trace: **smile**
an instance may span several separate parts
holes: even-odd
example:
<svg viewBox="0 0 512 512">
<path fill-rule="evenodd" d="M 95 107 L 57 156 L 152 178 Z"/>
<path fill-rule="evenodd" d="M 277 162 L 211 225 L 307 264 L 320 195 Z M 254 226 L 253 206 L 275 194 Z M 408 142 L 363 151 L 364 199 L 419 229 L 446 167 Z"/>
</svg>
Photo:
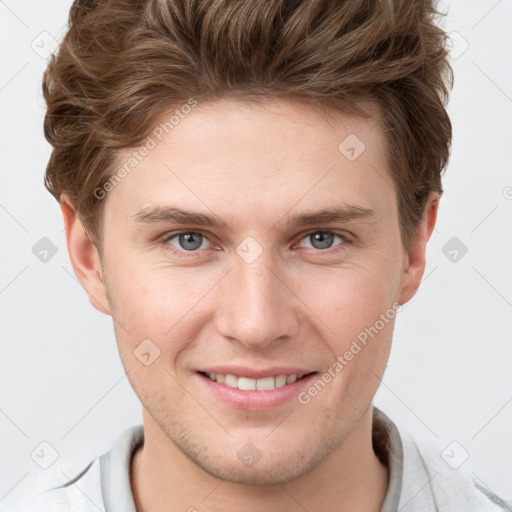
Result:
<svg viewBox="0 0 512 512">
<path fill-rule="evenodd" d="M 283 406 L 287 403 L 295 403 L 295 407 L 299 403 L 296 399 L 299 393 L 309 386 L 316 377 L 317 372 L 288 374 L 266 375 L 259 378 L 250 377 L 241 375 L 237 376 L 232 373 L 215 373 L 203 371 L 196 371 L 197 384 L 202 387 L 206 393 L 232 408 L 255 411 L 268 411 Z"/>
<path fill-rule="evenodd" d="M 303 378 L 307 374 L 297 374 L 270 376 L 258 379 L 230 374 L 212 373 L 200 372 L 211 380 L 232 388 L 236 388 L 243 391 L 251 391 L 255 390 L 260 391 L 269 391 L 283 387 Z"/>
</svg>

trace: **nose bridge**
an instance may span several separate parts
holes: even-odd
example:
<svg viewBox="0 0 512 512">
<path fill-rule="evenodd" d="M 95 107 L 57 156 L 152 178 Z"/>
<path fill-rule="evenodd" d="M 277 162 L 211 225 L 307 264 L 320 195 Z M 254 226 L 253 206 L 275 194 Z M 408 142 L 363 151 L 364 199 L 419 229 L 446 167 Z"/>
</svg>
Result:
<svg viewBox="0 0 512 512">
<path fill-rule="evenodd" d="M 280 338 L 293 335 L 297 328 L 297 322 L 293 308 L 293 295 L 285 285 L 269 251 L 264 251 L 254 260 L 248 259 L 243 256 L 236 256 L 233 270 L 229 274 L 227 282 L 222 289 L 223 296 L 221 300 L 222 308 L 219 320 L 219 329 L 222 335 L 251 348 L 264 347 Z"/>
</svg>

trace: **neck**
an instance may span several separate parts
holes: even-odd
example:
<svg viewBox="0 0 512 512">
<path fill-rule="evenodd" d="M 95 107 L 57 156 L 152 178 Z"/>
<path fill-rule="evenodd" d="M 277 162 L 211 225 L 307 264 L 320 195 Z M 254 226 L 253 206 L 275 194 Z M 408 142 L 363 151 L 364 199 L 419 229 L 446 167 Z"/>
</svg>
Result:
<svg viewBox="0 0 512 512">
<path fill-rule="evenodd" d="M 144 443 L 133 456 L 131 468 L 131 485 L 137 512 L 166 512 L 170 510 L 181 510 L 193 512 L 230 512 L 240 510 L 255 512 L 267 509 L 274 510 L 301 511 L 308 510 L 345 512 L 352 511 L 379 512 L 388 487 L 388 470 L 375 455 L 372 445 L 372 411 L 370 407 L 348 437 L 325 459 L 311 471 L 290 482 L 259 486 L 235 483 L 219 479 L 205 472 L 179 450 L 158 427 L 144 410 Z"/>
</svg>

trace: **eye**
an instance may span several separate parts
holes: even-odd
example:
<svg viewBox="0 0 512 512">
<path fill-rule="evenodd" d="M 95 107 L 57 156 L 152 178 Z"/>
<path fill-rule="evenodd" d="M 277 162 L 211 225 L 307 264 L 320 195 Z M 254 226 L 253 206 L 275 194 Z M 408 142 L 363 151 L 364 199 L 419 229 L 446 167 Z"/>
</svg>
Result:
<svg viewBox="0 0 512 512">
<path fill-rule="evenodd" d="M 169 244 L 172 240 L 176 238 L 178 246 L 176 253 L 185 252 L 193 252 L 201 248 L 201 246 L 206 239 L 204 235 L 198 232 L 190 231 L 180 232 L 172 234 L 164 238 L 164 243 Z M 176 247 L 175 245 L 172 247 Z"/>
<path fill-rule="evenodd" d="M 192 258 L 194 253 L 202 249 L 207 249 L 208 239 L 203 233 L 192 231 L 183 231 L 169 234 L 163 238 L 163 243 L 167 246 L 172 246 L 168 249 L 174 254 L 188 257 L 188 252 Z M 334 251 L 338 247 L 350 244 L 350 241 L 342 234 L 330 231 L 325 231 L 317 230 L 309 233 L 302 237 L 301 240 L 310 240 L 314 250 L 322 252 L 330 252 L 334 240 L 338 238 L 341 242 L 334 246 Z M 173 252 L 172 247 L 178 249 Z M 176 239 L 175 243 L 171 242 Z M 202 245 L 206 242 L 206 246 Z"/>
<path fill-rule="evenodd" d="M 337 238 L 342 241 L 334 247 L 338 247 L 350 243 L 344 235 L 330 231 L 318 231 L 313 231 L 307 234 L 302 240 L 310 240 L 314 250 L 315 249 L 327 252 L 326 250 L 331 249 L 334 240 Z"/>
</svg>

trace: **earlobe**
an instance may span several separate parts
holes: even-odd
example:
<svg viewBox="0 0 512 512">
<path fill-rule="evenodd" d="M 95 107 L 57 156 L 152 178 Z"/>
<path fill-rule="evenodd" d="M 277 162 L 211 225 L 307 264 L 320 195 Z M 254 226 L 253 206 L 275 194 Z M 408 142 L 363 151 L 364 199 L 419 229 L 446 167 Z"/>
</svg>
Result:
<svg viewBox="0 0 512 512">
<path fill-rule="evenodd" d="M 75 274 L 85 290 L 92 305 L 99 311 L 105 314 L 111 314 L 103 278 L 103 270 L 97 249 L 84 228 L 82 223 L 76 214 L 73 204 L 67 195 L 63 194 L 60 201 L 60 205 L 63 217 L 66 233 L 66 241 L 71 262 Z"/>
<path fill-rule="evenodd" d="M 426 263 L 425 256 L 427 243 L 434 229 L 437 217 L 439 201 L 439 194 L 436 192 L 431 192 L 426 201 L 424 211 L 421 219 L 417 227 L 416 234 L 413 240 L 407 263 L 402 274 L 400 296 L 399 300 L 400 304 L 405 304 L 414 296 L 418 289 L 424 273 Z"/>
</svg>

